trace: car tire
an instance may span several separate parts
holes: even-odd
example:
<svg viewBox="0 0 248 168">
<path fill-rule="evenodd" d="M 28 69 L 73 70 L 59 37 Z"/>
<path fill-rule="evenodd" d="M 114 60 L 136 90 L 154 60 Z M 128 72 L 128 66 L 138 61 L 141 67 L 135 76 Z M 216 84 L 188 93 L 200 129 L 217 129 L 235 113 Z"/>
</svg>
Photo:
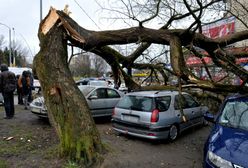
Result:
<svg viewBox="0 0 248 168">
<path fill-rule="evenodd" d="M 170 127 L 169 132 L 168 138 L 170 141 L 174 141 L 178 136 L 179 130 L 178 132 L 178 127 L 174 124 Z"/>
</svg>

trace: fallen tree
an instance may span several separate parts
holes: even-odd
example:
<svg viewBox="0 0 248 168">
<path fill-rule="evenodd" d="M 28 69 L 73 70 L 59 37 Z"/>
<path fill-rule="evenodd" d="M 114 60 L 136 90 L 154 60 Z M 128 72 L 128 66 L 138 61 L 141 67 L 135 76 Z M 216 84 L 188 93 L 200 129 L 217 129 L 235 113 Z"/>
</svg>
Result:
<svg viewBox="0 0 248 168">
<path fill-rule="evenodd" d="M 212 80 L 202 80 L 192 73 L 186 65 L 183 53 L 183 48 L 186 47 L 191 51 L 195 51 L 193 47 L 198 47 L 208 52 L 216 65 L 239 76 L 244 81 L 248 81 L 248 72 L 242 67 L 233 63 L 233 55 L 225 51 L 225 46 L 248 38 L 248 31 L 246 30 L 230 35 L 216 39 L 211 39 L 191 29 L 193 26 L 188 29 L 168 29 L 168 25 L 174 20 L 181 18 L 181 16 L 173 17 L 169 20 L 167 24 L 160 29 L 153 29 L 144 27 L 142 22 L 136 27 L 124 29 L 108 31 L 93 31 L 85 29 L 80 26 L 64 12 L 51 8 L 47 16 L 40 24 L 38 36 L 40 40 L 40 52 L 35 56 L 34 63 L 35 71 L 38 75 L 49 112 L 49 117 L 57 131 L 60 139 L 60 154 L 82 163 L 87 167 L 100 165 L 101 160 L 100 156 L 104 149 L 101 143 L 100 137 L 90 114 L 86 101 L 74 82 L 68 67 L 68 62 L 67 45 L 69 40 L 71 46 L 75 46 L 80 48 L 85 51 L 92 52 L 102 57 L 111 67 L 114 74 L 115 82 L 118 82 L 121 75 L 124 79 L 126 84 L 131 90 L 138 90 L 143 89 L 123 70 L 124 66 L 128 69 L 133 68 L 148 68 L 159 71 L 165 80 L 168 80 L 165 71 L 169 72 L 174 75 L 180 80 L 184 80 L 188 84 L 182 87 L 179 81 L 179 88 L 190 87 L 197 87 L 205 90 L 229 92 L 247 92 L 248 90 L 244 85 L 240 86 L 233 86 L 217 83 Z M 163 64 L 152 65 L 135 63 L 135 61 L 144 50 L 154 43 L 164 45 L 170 45 L 170 61 L 172 65 L 172 71 L 162 67 Z M 121 44 L 128 44 L 130 43 L 136 43 L 141 45 L 132 54 L 126 57 L 108 45 Z M 192 10 L 187 14 L 192 14 Z M 192 25 L 198 24 L 197 22 Z"/>
</svg>

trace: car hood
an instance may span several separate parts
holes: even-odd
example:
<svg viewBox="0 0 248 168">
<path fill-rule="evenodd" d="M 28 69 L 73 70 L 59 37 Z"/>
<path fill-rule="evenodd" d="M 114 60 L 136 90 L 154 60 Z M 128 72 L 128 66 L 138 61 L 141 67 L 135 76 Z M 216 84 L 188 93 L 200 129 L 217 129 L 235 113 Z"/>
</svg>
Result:
<svg viewBox="0 0 248 168">
<path fill-rule="evenodd" d="M 248 164 L 248 131 L 243 130 L 234 128 L 226 127 L 220 125 L 216 125 L 211 134 L 208 143 L 209 143 L 208 150 L 212 151 L 214 153 L 222 158 L 240 166 L 247 166 Z"/>
</svg>

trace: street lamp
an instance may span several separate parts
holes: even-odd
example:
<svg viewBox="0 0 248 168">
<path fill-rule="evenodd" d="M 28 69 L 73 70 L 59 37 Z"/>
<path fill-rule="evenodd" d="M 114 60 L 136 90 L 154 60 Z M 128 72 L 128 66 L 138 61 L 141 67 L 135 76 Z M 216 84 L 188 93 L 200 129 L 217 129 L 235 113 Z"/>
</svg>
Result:
<svg viewBox="0 0 248 168">
<path fill-rule="evenodd" d="M 11 28 L 5 24 L 1 23 L 0 24 L 1 25 L 2 25 L 8 28 L 9 30 L 9 66 L 11 66 Z"/>
<path fill-rule="evenodd" d="M 42 0 L 40 0 L 40 23 L 42 20 Z"/>
</svg>

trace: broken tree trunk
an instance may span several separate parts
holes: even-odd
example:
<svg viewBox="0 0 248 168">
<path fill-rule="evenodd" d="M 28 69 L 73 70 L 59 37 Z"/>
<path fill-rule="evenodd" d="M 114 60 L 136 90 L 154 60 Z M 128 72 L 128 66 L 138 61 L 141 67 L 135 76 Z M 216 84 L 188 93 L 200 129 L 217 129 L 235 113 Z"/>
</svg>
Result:
<svg viewBox="0 0 248 168">
<path fill-rule="evenodd" d="M 100 163 L 101 159 L 100 155 L 103 150 L 103 148 L 99 134 L 91 115 L 85 98 L 76 85 L 69 70 L 67 62 L 67 41 L 65 37 L 66 33 L 64 28 L 61 26 L 55 10 L 51 10 L 48 16 L 44 19 L 39 28 L 40 50 L 34 59 L 34 63 L 35 71 L 37 74 L 41 84 L 43 94 L 47 105 L 49 118 L 56 130 L 60 140 L 60 155 L 82 164 L 86 167 L 91 167 Z"/>
</svg>

